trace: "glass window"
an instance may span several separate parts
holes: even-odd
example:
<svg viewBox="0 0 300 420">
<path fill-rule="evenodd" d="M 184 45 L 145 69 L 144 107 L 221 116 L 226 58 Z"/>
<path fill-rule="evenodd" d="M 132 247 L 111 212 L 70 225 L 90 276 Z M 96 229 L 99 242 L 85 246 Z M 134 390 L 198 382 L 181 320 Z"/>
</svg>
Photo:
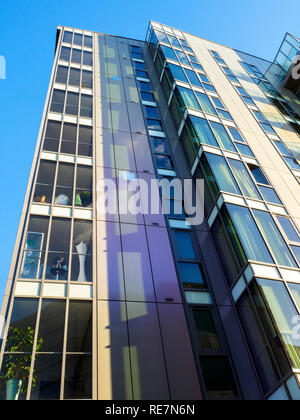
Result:
<svg viewBox="0 0 300 420">
<path fill-rule="evenodd" d="M 239 83 L 239 81 L 236 77 L 231 75 L 227 75 L 227 78 L 231 81 L 237 83 Z"/>
<path fill-rule="evenodd" d="M 173 170 L 174 168 L 174 166 L 172 160 L 169 156 L 161 155 L 155 155 L 155 159 L 157 167 L 161 169 L 168 169 Z"/>
<path fill-rule="evenodd" d="M 215 90 L 214 86 L 211 85 L 206 83 L 203 83 L 204 88 L 209 91 L 217 93 L 216 92 L 216 88 Z"/>
<path fill-rule="evenodd" d="M 24 248 L 24 253 L 22 263 L 19 274 L 20 278 L 33 279 L 41 279 L 42 277 L 44 260 L 44 252 L 46 247 L 48 231 L 49 219 L 48 217 L 36 216 L 31 216 L 29 222 L 25 245 Z"/>
<path fill-rule="evenodd" d="M 291 248 L 293 251 L 295 255 L 299 265 L 300 265 L 300 247 L 296 246 L 293 246 L 292 244 Z"/>
<path fill-rule="evenodd" d="M 294 318 L 299 316 L 283 282 L 261 279 L 257 279 L 258 283 L 262 290 L 275 321 L 278 329 L 283 340 L 287 351 L 293 364 L 293 368 L 300 369 L 300 339 L 293 333 L 295 325 L 293 322 Z"/>
<path fill-rule="evenodd" d="M 216 107 L 223 109 L 225 109 L 225 108 L 220 99 L 215 97 L 211 97 L 211 98 L 214 103 Z M 201 79 L 202 81 L 202 75 L 200 75 Z"/>
<path fill-rule="evenodd" d="M 93 85 L 92 76 L 93 78 L 93 76 L 92 72 L 84 70 L 82 72 L 82 78 L 81 87 L 87 88 L 91 89 Z"/>
<path fill-rule="evenodd" d="M 156 107 L 148 106 L 144 106 L 145 112 L 146 110 L 146 115 L 148 118 L 159 119 L 159 117 L 158 112 Z"/>
<path fill-rule="evenodd" d="M 212 127 L 216 137 L 221 147 L 222 148 L 226 150 L 236 152 L 236 150 L 230 138 L 223 125 L 215 122 L 211 122 Z"/>
<path fill-rule="evenodd" d="M 190 66 L 190 63 L 185 53 L 181 51 L 177 50 L 176 49 L 176 53 L 179 60 L 181 64 L 185 65 Z"/>
<path fill-rule="evenodd" d="M 134 61 L 133 62 L 135 69 L 140 70 L 144 70 L 144 71 L 146 70 L 145 65 L 145 64 L 140 62 Z"/>
<path fill-rule="evenodd" d="M 268 133 L 272 134 L 276 134 L 275 130 L 271 127 L 271 125 L 264 123 L 260 123 L 260 124 L 264 130 Z"/>
<path fill-rule="evenodd" d="M 148 92 L 151 92 L 152 91 L 150 83 L 146 82 L 138 81 L 138 83 L 140 90 Z M 170 63 L 169 65 L 171 65 Z"/>
<path fill-rule="evenodd" d="M 234 194 L 239 194 L 240 196 L 240 191 L 232 175 L 228 165 L 224 157 L 217 155 L 206 153 L 205 155 L 212 171 L 221 191 L 223 191 Z"/>
<path fill-rule="evenodd" d="M 190 232 L 182 231 L 175 231 L 174 234 L 175 239 L 176 243 L 177 254 L 178 258 L 183 259 L 196 259 L 196 257 L 193 244 L 192 235 Z"/>
<path fill-rule="evenodd" d="M 60 396 L 60 388 L 62 364 L 62 355 L 60 354 L 44 355 L 46 354 L 39 354 L 36 359 L 34 369 L 36 376 L 35 383 L 35 387 L 32 387 L 31 396 L 31 400 L 59 400 Z"/>
<path fill-rule="evenodd" d="M 225 119 L 232 120 L 233 120 L 231 114 L 227 111 L 218 109 L 218 113 L 220 117 Z"/>
<path fill-rule="evenodd" d="M 92 66 L 93 64 L 92 52 L 84 51 L 83 52 L 83 65 L 85 65 Z"/>
<path fill-rule="evenodd" d="M 160 31 L 154 30 L 156 31 L 154 31 L 156 35 L 158 40 L 161 42 L 163 42 L 169 44 L 169 40 L 166 34 Z"/>
<path fill-rule="evenodd" d="M 228 159 L 231 168 L 237 180 L 244 195 L 250 198 L 261 200 L 261 197 L 258 191 L 247 170 L 243 162 L 236 160 L 232 159 Z"/>
<path fill-rule="evenodd" d="M 199 101 L 201 107 L 204 112 L 213 115 L 217 115 L 217 114 L 214 108 L 207 95 L 204 94 L 199 92 L 195 91 L 196 96 Z"/>
<path fill-rule="evenodd" d="M 77 93 L 71 92 L 67 92 L 67 97 L 65 113 L 68 114 L 77 116 L 78 114 L 79 96 L 79 94 Z"/>
<path fill-rule="evenodd" d="M 30 353 L 32 352 L 34 336 L 36 325 L 36 321 L 38 306 L 38 299 L 20 298 L 15 298 L 11 317 L 8 332 L 5 350 L 7 352 L 13 352 Z"/>
<path fill-rule="evenodd" d="M 57 84 L 58 83 L 66 84 L 67 83 L 68 71 L 68 67 L 63 66 L 59 65 L 57 69 L 56 80 Z"/>
<path fill-rule="evenodd" d="M 83 35 L 78 33 L 74 33 L 74 37 L 73 41 L 74 45 L 78 45 L 80 46 L 82 45 Z"/>
<path fill-rule="evenodd" d="M 231 368 L 227 356 L 200 356 L 200 362 L 203 374 L 206 390 L 206 396 L 213 399 L 218 398 L 226 398 L 233 397 L 237 396 L 237 392 Z"/>
<path fill-rule="evenodd" d="M 199 64 L 194 62 L 192 59 L 191 62 L 192 60 L 192 64 L 195 69 L 202 71 L 204 71 L 203 67 Z M 191 56 L 189 56 L 190 58 L 191 59 Z"/>
<path fill-rule="evenodd" d="M 260 380 L 264 390 L 266 393 L 273 390 L 278 381 L 279 377 L 275 362 L 272 357 L 271 351 L 259 317 L 252 302 L 247 291 L 237 303 L 237 308 L 239 315 L 252 355 Z"/>
<path fill-rule="evenodd" d="M 53 218 L 50 238 L 49 249 L 51 251 L 62 251 L 69 252 L 70 240 L 71 220 L 67 219 L 59 218 Z"/>
<path fill-rule="evenodd" d="M 77 169 L 76 184 L 76 189 L 75 206 L 84 207 L 92 207 L 92 178 L 93 176 L 91 167 L 78 165 Z"/>
<path fill-rule="evenodd" d="M 268 123 L 268 122 L 265 118 L 261 113 L 262 112 L 257 111 L 253 111 L 254 114 L 259 121 L 264 123 Z"/>
<path fill-rule="evenodd" d="M 230 286 L 236 281 L 241 269 L 246 264 L 246 257 L 243 250 L 235 229 L 229 216 L 224 207 L 221 211 L 224 224 L 223 224 L 220 216 L 217 217 L 212 227 L 212 232 L 214 241 L 226 275 L 226 279 Z"/>
<path fill-rule="evenodd" d="M 195 72 L 191 70 L 187 69 L 185 69 L 185 71 L 191 84 L 192 85 L 200 87 L 202 87 L 202 85 L 199 80 Z"/>
<path fill-rule="evenodd" d="M 245 145 L 246 144 L 235 143 L 235 145 L 241 155 L 249 156 L 250 157 L 254 157 L 254 156 L 249 146 Z"/>
<path fill-rule="evenodd" d="M 56 89 L 54 89 L 52 98 L 51 107 L 50 109 L 52 112 L 63 113 L 65 96 L 65 91 Z"/>
<path fill-rule="evenodd" d="M 198 138 L 200 143 L 201 143 L 217 147 L 219 147 L 219 146 L 211 129 L 208 123 L 205 119 L 194 116 L 190 116 L 190 120 Z"/>
<path fill-rule="evenodd" d="M 300 171 L 300 166 L 295 159 L 287 157 L 284 157 L 284 159 L 290 168 L 290 169 L 295 170 L 296 170 Z"/>
<path fill-rule="evenodd" d="M 282 205 L 281 201 L 276 193 L 273 188 L 271 188 L 263 186 L 259 186 L 259 189 L 265 201 L 276 204 Z"/>
<path fill-rule="evenodd" d="M 92 397 L 92 357 L 89 355 L 67 355 L 66 358 L 65 384 L 64 391 L 64 400 L 72 399 L 70 400 L 91 399 Z"/>
<path fill-rule="evenodd" d="M 61 147 L 61 151 L 62 153 L 75 154 L 76 152 L 76 145 L 77 129 L 77 125 L 66 123 L 64 123 L 62 139 Z"/>
<path fill-rule="evenodd" d="M 92 48 L 92 36 L 84 35 L 84 46 L 88 48 Z"/>
<path fill-rule="evenodd" d="M 278 141 L 274 141 L 274 143 L 278 149 L 281 154 L 292 157 L 292 155 L 291 154 L 283 143 Z"/>
<path fill-rule="evenodd" d="M 292 256 L 275 223 L 270 213 L 259 210 L 253 210 L 254 215 L 257 222 L 269 246 L 272 251 L 276 261 L 280 265 L 292 267 L 297 267 L 295 262 Z"/>
<path fill-rule="evenodd" d="M 195 158 L 197 154 L 196 148 L 198 151 L 199 144 L 198 139 L 191 125 L 191 128 L 188 133 L 187 127 L 186 124 L 183 128 L 180 138 L 180 141 L 183 148 L 184 153 L 188 162 L 189 166 L 192 167 Z"/>
<path fill-rule="evenodd" d="M 56 168 L 56 162 L 47 161 L 41 160 L 38 174 L 36 186 L 33 201 L 43 203 L 52 203 L 53 188 Z"/>
<path fill-rule="evenodd" d="M 80 86 L 80 77 L 81 73 L 80 69 L 70 68 L 69 83 L 71 85 L 76 86 Z"/>
<path fill-rule="evenodd" d="M 185 288 L 206 288 L 206 284 L 199 264 L 187 263 L 179 263 L 178 266 L 179 266 L 179 270 L 182 283 Z"/>
<path fill-rule="evenodd" d="M 59 143 L 61 128 L 61 122 L 54 121 L 48 120 L 46 132 L 45 136 L 43 149 L 48 151 L 52 151 L 57 152 L 59 147 Z"/>
<path fill-rule="evenodd" d="M 249 260 L 253 260 L 262 262 L 266 262 L 272 264 L 273 262 L 272 258 L 257 227 L 250 212 L 248 208 L 230 204 L 228 204 L 227 207 L 232 220 L 243 246 L 247 256 Z"/>
<path fill-rule="evenodd" d="M 288 286 L 295 301 L 297 306 L 298 306 L 298 309 L 300 309 L 300 284 L 288 283 Z M 300 248 L 299 249 L 300 251 Z"/>
<path fill-rule="evenodd" d="M 239 86 L 236 87 L 237 91 L 241 94 L 240 95 L 244 96 L 248 96 L 247 92 L 241 87 Z"/>
<path fill-rule="evenodd" d="M 262 171 L 259 167 L 254 165 L 248 164 L 248 167 L 251 173 L 256 181 L 257 182 L 262 184 L 269 185 L 269 183 L 266 178 Z"/>
<path fill-rule="evenodd" d="M 93 114 L 93 97 L 89 95 L 85 95 L 83 94 L 81 95 L 80 110 L 80 115 L 81 117 L 85 117 L 92 118 Z"/>
<path fill-rule="evenodd" d="M 168 37 L 172 45 L 177 47 L 181 48 L 180 42 L 178 40 L 175 36 L 168 34 Z"/>
<path fill-rule="evenodd" d="M 74 47 L 72 51 L 72 55 L 71 62 L 74 63 L 81 64 L 82 52 L 82 51 L 78 49 L 74 49 Z"/>
<path fill-rule="evenodd" d="M 165 140 L 157 137 L 151 137 L 151 141 L 153 149 L 154 152 L 156 153 L 169 154 L 169 152 L 167 144 Z"/>
<path fill-rule="evenodd" d="M 63 42 L 70 43 L 72 43 L 73 33 L 74 32 L 64 31 Z"/>
<path fill-rule="evenodd" d="M 242 96 L 243 99 L 246 104 L 256 106 L 255 102 L 250 98 L 246 96 Z"/>
<path fill-rule="evenodd" d="M 70 58 L 71 50 L 71 48 L 62 46 L 61 51 L 60 58 L 61 60 L 69 62 Z"/>
<path fill-rule="evenodd" d="M 193 314 L 197 330 L 199 341 L 199 345 L 201 350 L 210 350 L 217 351 L 221 350 L 221 347 L 216 329 L 212 314 L 210 310 L 198 309 L 194 309 Z"/>
<path fill-rule="evenodd" d="M 161 48 L 165 57 L 168 59 L 175 60 L 173 61 L 178 61 L 174 51 L 172 48 L 165 46 L 161 45 Z"/>
<path fill-rule="evenodd" d="M 69 310 L 68 326 L 67 347 L 67 352 L 76 352 L 81 353 L 88 352 L 92 352 L 92 302 L 74 301 L 70 301 Z"/>
<path fill-rule="evenodd" d="M 201 108 L 200 108 L 194 93 L 191 89 L 188 89 L 181 86 L 178 86 L 178 89 L 184 102 L 184 104 L 186 107 L 201 111 Z"/>
<path fill-rule="evenodd" d="M 38 340 L 42 344 L 39 351 L 44 352 L 62 352 L 63 350 L 64 331 L 65 323 L 65 316 L 66 302 L 63 300 L 43 299 L 42 304 L 40 321 L 39 326 Z"/>
<path fill-rule="evenodd" d="M 140 94 L 141 92 L 141 97 L 143 101 L 154 102 L 155 102 L 155 99 L 152 93 L 141 91 Z"/>
<path fill-rule="evenodd" d="M 91 282 L 93 277 L 92 268 L 92 228 L 93 230 L 92 222 L 86 221 L 75 220 L 74 224 L 73 243 L 73 250 L 72 265 L 71 280 L 75 281 L 84 282 Z"/>
<path fill-rule="evenodd" d="M 148 129 L 150 130 L 159 131 L 163 131 L 163 129 L 162 124 L 160 120 L 152 119 L 147 118 L 146 120 Z"/>
<path fill-rule="evenodd" d="M 207 76 L 202 74 L 199 74 L 199 77 L 202 82 L 210 84 L 210 82 Z"/>
<path fill-rule="evenodd" d="M 277 219 L 282 227 L 283 230 L 289 241 L 296 242 L 300 242 L 300 238 L 298 233 L 297 231 L 289 219 L 285 217 L 277 216 Z"/>
<path fill-rule="evenodd" d="M 55 200 L 55 204 L 64 205 L 72 205 L 73 199 L 73 193 L 74 171 L 74 165 L 63 163 L 59 163 L 58 170 L 57 180 L 56 185 Z"/>
<path fill-rule="evenodd" d="M 136 76 L 144 79 L 148 79 L 148 73 L 144 71 L 136 70 Z"/>
</svg>

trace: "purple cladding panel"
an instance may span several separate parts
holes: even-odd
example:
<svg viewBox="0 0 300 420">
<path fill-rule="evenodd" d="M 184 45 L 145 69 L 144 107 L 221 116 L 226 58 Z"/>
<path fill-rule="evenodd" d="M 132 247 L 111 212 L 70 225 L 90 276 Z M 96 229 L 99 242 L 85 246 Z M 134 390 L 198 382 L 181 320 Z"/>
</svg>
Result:
<svg viewBox="0 0 300 420">
<path fill-rule="evenodd" d="M 127 300 L 140 301 L 155 301 L 155 296 L 149 256 L 146 235 L 144 226 L 131 224 L 121 224 L 122 245 L 125 281 L 125 291 Z"/>
<path fill-rule="evenodd" d="M 147 136 L 139 134 L 133 134 L 132 138 L 133 140 L 133 145 L 136 162 L 137 170 L 138 172 L 142 172 L 146 171 L 152 173 L 154 173 L 154 167 L 153 163 L 150 149 Z"/>
<path fill-rule="evenodd" d="M 154 279 L 154 283 L 157 301 L 162 302 L 174 302 L 181 303 L 181 296 L 171 250 L 168 234 L 165 228 L 147 226 L 146 229 L 148 239 L 149 249 L 153 275 Z"/>
<path fill-rule="evenodd" d="M 162 333 L 169 382 L 171 395 L 171 400 L 201 400 L 202 398 L 196 369 L 188 330 L 182 305 L 174 304 L 158 304 L 159 317 Z"/>
<path fill-rule="evenodd" d="M 131 171 L 135 172 L 136 168 L 132 144 L 132 140 L 130 132 L 117 131 L 113 133 L 114 147 L 115 155 L 116 169 Z"/>
<path fill-rule="evenodd" d="M 146 225 L 156 225 L 164 227 L 166 226 L 165 222 L 165 218 L 162 214 L 162 210 L 161 201 L 159 195 L 158 181 L 155 175 L 153 174 L 140 173 L 138 174 L 140 181 L 140 187 L 145 180 L 145 187 L 147 184 L 147 188 L 145 192 L 146 193 L 142 193 L 142 206 L 145 212 L 144 216 Z M 155 207 L 157 205 L 158 209 L 157 214 L 151 211 L 151 200 L 155 201 Z M 151 182 L 153 180 L 155 181 L 154 194 L 151 193 Z"/>
<path fill-rule="evenodd" d="M 118 223 L 99 221 L 97 223 L 97 263 L 98 271 L 97 275 L 98 281 L 98 295 L 99 299 L 125 300 L 124 281 L 121 248 L 120 226 Z"/>
<path fill-rule="evenodd" d="M 167 376 L 160 331 L 157 312 L 157 307 L 155 303 L 127 302 L 128 320 L 130 351 L 134 399 L 143 400 L 158 400 L 170 399 L 168 387 Z"/>
</svg>

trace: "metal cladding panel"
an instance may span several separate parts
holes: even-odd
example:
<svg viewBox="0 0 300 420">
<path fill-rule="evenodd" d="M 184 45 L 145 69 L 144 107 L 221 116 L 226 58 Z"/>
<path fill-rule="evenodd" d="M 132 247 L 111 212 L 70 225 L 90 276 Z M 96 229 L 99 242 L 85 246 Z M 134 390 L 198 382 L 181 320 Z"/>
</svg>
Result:
<svg viewBox="0 0 300 420">
<path fill-rule="evenodd" d="M 125 280 L 125 285 L 126 299 L 134 301 L 150 301 L 155 302 L 155 296 L 152 276 L 145 228 L 144 226 L 121 223 L 122 246 Z"/>
<path fill-rule="evenodd" d="M 130 362 L 128 338 L 128 332 L 126 318 L 126 305 L 124 302 L 112 301 L 98 301 L 97 307 L 98 309 L 98 347 L 99 351 L 98 364 L 98 379 L 99 383 L 98 390 L 98 400 L 132 400 L 132 385 L 130 369 Z"/>
<path fill-rule="evenodd" d="M 162 336 L 165 353 L 166 363 L 171 395 L 171 400 L 201 400 L 202 397 L 197 372 L 195 366 L 191 344 L 185 316 L 182 305 L 166 304 L 158 304 L 158 309 L 162 332 Z"/>
<path fill-rule="evenodd" d="M 135 160 L 133 151 L 132 140 L 130 132 L 121 131 L 117 131 L 113 133 L 114 145 L 115 157 L 116 165 L 116 169 L 131 171 L 136 171 Z"/>
<path fill-rule="evenodd" d="M 133 134 L 132 138 L 133 142 L 134 154 L 135 155 L 137 171 L 139 172 L 143 172 L 145 171 L 149 172 L 154 173 L 154 167 L 152 159 L 151 154 L 150 148 L 147 136 L 138 134 Z"/>
<path fill-rule="evenodd" d="M 98 283 L 98 299 L 124 300 L 125 298 L 123 269 L 120 230 L 120 225 L 117 223 L 98 221 L 97 224 L 97 251 Z"/>
<path fill-rule="evenodd" d="M 164 228 L 147 226 L 146 228 L 149 246 L 150 257 L 154 281 L 157 302 L 172 302 L 181 303 L 181 296 L 180 292 L 172 255 L 167 230 Z"/>
<path fill-rule="evenodd" d="M 155 303 L 136 302 L 127 302 L 130 353 L 132 372 L 133 394 L 135 400 L 161 400 L 170 399 L 163 349 L 157 311 L 157 307 Z"/>
<path fill-rule="evenodd" d="M 132 133 L 145 134 L 146 134 L 146 130 L 145 123 L 142 111 L 141 106 L 140 104 L 130 103 L 128 103 L 128 110 L 131 129 Z"/>
</svg>

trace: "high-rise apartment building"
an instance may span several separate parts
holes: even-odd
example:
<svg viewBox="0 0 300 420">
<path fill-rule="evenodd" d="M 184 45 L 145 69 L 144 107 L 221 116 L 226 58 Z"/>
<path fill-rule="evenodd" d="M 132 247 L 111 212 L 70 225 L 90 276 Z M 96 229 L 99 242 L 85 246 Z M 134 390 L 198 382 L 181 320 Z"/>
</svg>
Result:
<svg viewBox="0 0 300 420">
<path fill-rule="evenodd" d="M 300 127 L 299 79 L 291 77 L 292 60 L 299 50 L 299 40 L 288 34 L 275 63 L 200 38 L 151 21 L 144 41 L 58 26 L 55 57 L 38 140 L 2 309 L 5 320 L 0 361 L 1 367 L 0 390 L 2 399 L 191 400 L 220 399 L 300 399 L 300 167 L 299 163 Z M 185 210 L 176 211 L 183 201 L 180 183 L 162 195 L 158 205 L 167 212 L 146 212 L 158 181 L 180 179 L 204 180 L 204 220 L 194 225 Z M 114 213 L 102 211 L 108 179 L 118 187 L 113 201 Z M 136 214 L 122 210 L 131 201 L 145 210 Z M 136 189 L 127 194 L 126 185 L 135 185 Z"/>
</svg>

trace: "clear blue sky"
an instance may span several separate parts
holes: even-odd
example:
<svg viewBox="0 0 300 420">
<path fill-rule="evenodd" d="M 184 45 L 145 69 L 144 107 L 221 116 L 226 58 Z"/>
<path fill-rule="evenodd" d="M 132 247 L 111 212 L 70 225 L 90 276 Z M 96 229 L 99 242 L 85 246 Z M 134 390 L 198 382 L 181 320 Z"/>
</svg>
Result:
<svg viewBox="0 0 300 420">
<path fill-rule="evenodd" d="M 299 20 L 300 5 L 299 0 L 180 0 L 71 0 L 52 0 L 48 2 L 39 0 L 16 0 L 3 2 L 0 13 L 1 20 L 0 37 L 0 54 L 5 57 L 7 65 L 7 80 L 0 80 L 0 129 L 1 155 L 0 178 L 2 193 L 0 211 L 0 304 L 2 299 L 29 174 L 53 60 L 56 29 L 58 24 L 71 26 L 105 33 L 144 39 L 148 22 L 151 19 L 176 27 L 190 33 L 272 60 L 286 31 L 300 37 Z"/>
</svg>

